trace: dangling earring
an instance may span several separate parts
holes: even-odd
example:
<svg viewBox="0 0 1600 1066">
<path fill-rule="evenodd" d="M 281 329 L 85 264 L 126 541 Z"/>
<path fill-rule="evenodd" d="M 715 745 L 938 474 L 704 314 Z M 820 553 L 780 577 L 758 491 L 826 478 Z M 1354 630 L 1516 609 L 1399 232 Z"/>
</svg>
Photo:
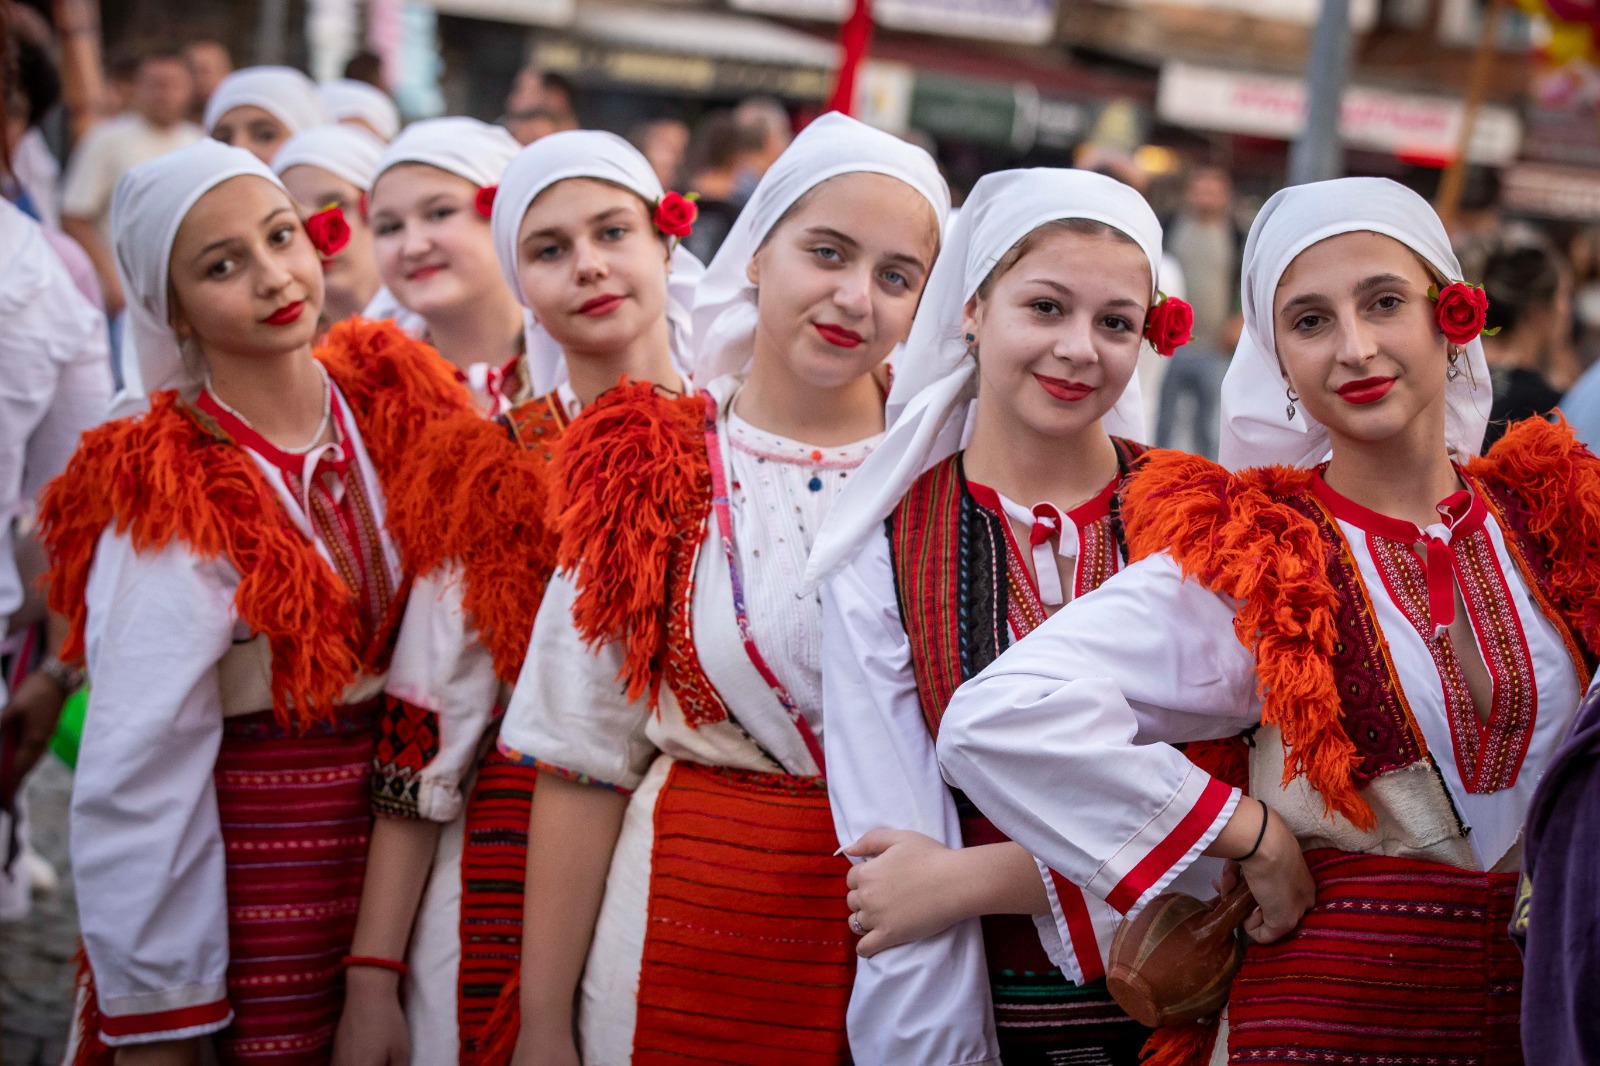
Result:
<svg viewBox="0 0 1600 1066">
<path fill-rule="evenodd" d="M 1458 362 L 1463 350 L 1458 346 L 1452 345 L 1449 350 L 1448 355 L 1447 381 L 1454 381 L 1460 377 L 1461 371 Z"/>
<path fill-rule="evenodd" d="M 1296 404 L 1299 399 L 1292 386 L 1286 387 L 1286 394 L 1288 401 L 1286 408 L 1286 417 L 1289 422 L 1293 422 L 1296 415 Z"/>
<path fill-rule="evenodd" d="M 967 332 L 964 337 L 967 347 L 966 351 L 968 356 L 976 360 L 978 356 L 978 348 L 974 333 Z"/>
</svg>

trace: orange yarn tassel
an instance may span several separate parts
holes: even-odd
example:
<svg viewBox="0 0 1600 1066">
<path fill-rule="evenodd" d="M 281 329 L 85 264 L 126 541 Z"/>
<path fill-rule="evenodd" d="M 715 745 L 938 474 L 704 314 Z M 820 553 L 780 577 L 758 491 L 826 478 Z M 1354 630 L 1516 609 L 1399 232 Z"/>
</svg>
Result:
<svg viewBox="0 0 1600 1066">
<path fill-rule="evenodd" d="M 94 979 L 84 946 L 80 943 L 73 959 L 76 970 L 75 984 L 82 998 L 76 1021 L 76 1045 L 71 1066 L 114 1066 L 114 1051 L 102 1042 L 100 1035 L 101 1021 Z"/>
<path fill-rule="evenodd" d="M 1342 726 L 1342 711 L 1330 660 L 1337 637 L 1335 613 L 1338 595 L 1326 573 L 1326 549 L 1313 522 L 1278 499 L 1306 490 L 1314 471 L 1287 467 L 1265 468 L 1233 473 L 1203 458 L 1169 451 L 1150 452 L 1124 489 L 1124 511 L 1132 559 L 1168 549 L 1185 574 L 1238 601 L 1234 628 L 1241 642 L 1254 652 L 1265 723 L 1281 728 L 1285 751 L 1284 781 L 1303 776 L 1323 797 L 1328 811 L 1339 813 L 1363 830 L 1376 824 L 1372 810 L 1358 792 L 1353 778 L 1360 756 Z"/>
<path fill-rule="evenodd" d="M 1208 1066 L 1221 1025 L 1216 1018 L 1183 1025 L 1165 1026 L 1154 1031 L 1141 1050 L 1141 1066 Z"/>
<path fill-rule="evenodd" d="M 711 482 L 704 439 L 705 407 L 702 398 L 661 395 L 650 382 L 624 383 L 602 395 L 565 433 L 558 449 L 550 512 L 559 533 L 557 565 L 575 574 L 577 594 L 572 617 L 581 635 L 592 645 L 620 640 L 624 647 L 624 663 L 618 678 L 626 682 L 628 699 L 647 696 L 651 707 L 657 706 L 666 653 L 666 625 L 670 608 L 669 563 L 675 551 L 692 550 L 684 541 L 698 536 L 710 511 Z"/>
</svg>

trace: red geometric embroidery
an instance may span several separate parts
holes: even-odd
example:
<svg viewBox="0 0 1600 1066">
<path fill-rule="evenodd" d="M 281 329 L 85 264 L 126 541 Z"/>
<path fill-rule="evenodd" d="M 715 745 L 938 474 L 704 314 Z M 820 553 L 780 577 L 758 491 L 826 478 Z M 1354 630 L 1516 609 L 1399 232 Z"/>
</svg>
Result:
<svg viewBox="0 0 1600 1066">
<path fill-rule="evenodd" d="M 1410 546 L 1368 533 L 1368 544 L 1392 599 L 1422 639 L 1439 671 L 1458 770 L 1468 793 L 1490 793 L 1514 786 L 1531 738 L 1537 710 L 1537 694 L 1530 654 L 1515 606 L 1487 533 L 1480 527 L 1452 541 L 1455 577 L 1492 681 L 1491 709 L 1486 721 L 1479 716 L 1458 657 L 1448 631 L 1435 636 L 1429 615 L 1425 572 L 1421 560 Z"/>
<path fill-rule="evenodd" d="M 417 819 L 421 772 L 438 756 L 440 746 L 437 714 L 386 695 L 378 724 L 378 739 L 373 761 L 371 789 L 374 809 L 389 816 Z"/>
</svg>

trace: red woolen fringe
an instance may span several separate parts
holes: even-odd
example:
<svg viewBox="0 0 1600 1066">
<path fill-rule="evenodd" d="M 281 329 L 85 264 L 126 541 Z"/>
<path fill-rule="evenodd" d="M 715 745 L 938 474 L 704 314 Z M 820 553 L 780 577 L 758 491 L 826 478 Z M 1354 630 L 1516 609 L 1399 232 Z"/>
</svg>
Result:
<svg viewBox="0 0 1600 1066">
<path fill-rule="evenodd" d="M 469 410 L 428 427 L 406 457 L 412 466 L 389 501 L 389 527 L 409 565 L 422 575 L 450 562 L 461 565 L 463 604 L 502 681 L 513 684 L 519 674 L 543 590 L 555 566 L 555 541 L 548 519 L 550 470 L 541 450 L 531 449 L 511 439 L 504 427 Z"/>
<path fill-rule="evenodd" d="M 73 958 L 76 971 L 76 986 L 82 998 L 82 1004 L 76 1019 L 77 1041 L 71 1066 L 114 1066 L 114 1051 L 102 1042 L 100 1036 L 101 1020 L 94 980 L 85 949 L 81 942 Z"/>
<path fill-rule="evenodd" d="M 350 591 L 288 515 L 254 461 L 172 391 L 153 394 L 149 414 L 106 424 L 87 432 L 64 473 L 47 486 L 40 504 L 40 536 L 51 561 L 45 581 L 49 606 L 68 618 L 72 627 L 62 655 L 70 661 L 82 656 L 86 584 L 99 537 L 108 526 L 129 536 L 137 552 L 156 552 L 177 541 L 202 558 L 226 557 L 242 577 L 233 602 L 242 622 L 269 639 L 272 656 L 272 693 L 276 718 L 287 726 L 328 717 L 362 665 L 359 614 Z M 349 401 L 380 478 L 387 483 L 404 462 L 402 448 L 430 420 L 469 402 L 466 392 L 444 373 L 438 357 L 389 324 L 354 321 L 335 328 L 318 354 Z"/>
<path fill-rule="evenodd" d="M 1221 1025 L 1216 1018 L 1187 1024 L 1166 1026 L 1155 1030 L 1145 1043 L 1141 1052 L 1141 1066 L 1208 1066 Z"/>
<path fill-rule="evenodd" d="M 1138 559 L 1168 549 L 1185 574 L 1238 601 L 1235 634 L 1255 655 L 1264 722 L 1281 728 L 1285 751 L 1284 780 L 1303 777 L 1323 796 L 1326 806 L 1365 830 L 1374 826 L 1374 814 L 1355 786 L 1354 775 L 1360 755 L 1344 730 L 1331 659 L 1336 638 L 1336 592 L 1326 572 L 1326 550 L 1312 521 L 1278 499 L 1306 490 L 1314 471 L 1283 466 L 1232 473 L 1203 458 L 1170 451 L 1150 452 L 1124 489 L 1123 503 L 1131 557 Z"/>
<path fill-rule="evenodd" d="M 1529 510 L 1528 533 L 1541 545 L 1551 563 L 1550 581 L 1556 606 L 1591 655 L 1600 655 L 1600 460 L 1576 438 L 1564 419 L 1554 424 L 1535 418 L 1514 424 L 1485 457 L 1471 459 L 1467 472 L 1491 487 L 1522 500 Z"/>
<path fill-rule="evenodd" d="M 689 539 L 698 537 L 710 510 L 711 484 L 704 437 L 706 405 L 700 396 L 676 397 L 661 394 L 651 383 L 624 383 L 602 395 L 566 432 L 558 446 L 550 513 L 559 533 L 557 565 L 576 574 L 577 596 L 572 614 L 578 630 L 591 645 L 620 640 L 625 648 L 621 673 L 630 700 L 646 695 L 652 707 L 657 704 L 666 656 L 669 560 Z"/>
</svg>

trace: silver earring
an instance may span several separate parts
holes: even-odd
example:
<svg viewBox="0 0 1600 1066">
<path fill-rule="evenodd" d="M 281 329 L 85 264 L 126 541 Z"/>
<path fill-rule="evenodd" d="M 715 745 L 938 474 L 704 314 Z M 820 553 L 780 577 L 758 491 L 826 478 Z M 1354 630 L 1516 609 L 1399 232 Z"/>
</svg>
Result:
<svg viewBox="0 0 1600 1066">
<path fill-rule="evenodd" d="M 1447 380 L 1453 381 L 1459 378 L 1461 374 L 1461 370 L 1458 363 L 1462 350 L 1459 346 L 1451 346 L 1448 355 Z"/>
<path fill-rule="evenodd" d="M 1286 408 L 1286 418 L 1289 422 L 1293 421 L 1296 415 L 1296 404 L 1299 398 L 1291 386 L 1286 389 L 1286 394 L 1288 401 Z"/>
</svg>

